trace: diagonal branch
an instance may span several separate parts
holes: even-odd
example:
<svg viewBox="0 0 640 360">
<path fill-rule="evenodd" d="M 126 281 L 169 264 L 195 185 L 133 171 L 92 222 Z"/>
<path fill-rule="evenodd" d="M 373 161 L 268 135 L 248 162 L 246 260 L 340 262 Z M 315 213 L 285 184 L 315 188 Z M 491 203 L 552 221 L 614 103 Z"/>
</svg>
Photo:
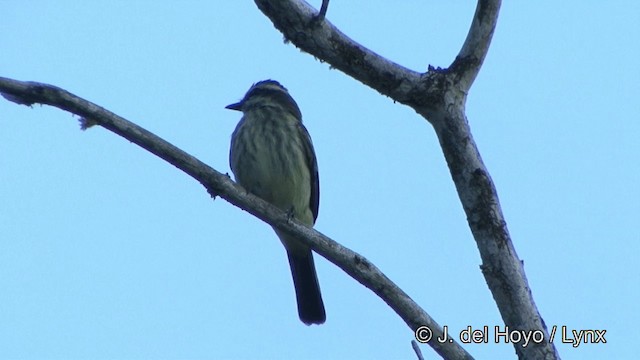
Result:
<svg viewBox="0 0 640 360">
<path fill-rule="evenodd" d="M 280 1 L 256 0 L 257 5 L 272 21 L 278 30 L 284 34 L 285 39 L 292 42 L 299 48 L 328 63 L 333 67 L 342 71 L 365 84 L 394 99 L 403 103 L 410 100 L 409 93 L 422 76 L 420 73 L 410 70 L 381 56 L 359 44 L 351 39 L 326 20 L 319 22 L 315 22 L 317 11 L 302 1 Z"/>
<path fill-rule="evenodd" d="M 479 0 L 471 28 L 459 54 L 448 69 L 431 68 L 425 73 L 417 73 L 382 57 L 352 40 L 326 20 L 318 26 L 311 26 L 315 10 L 302 0 L 255 0 L 258 7 L 284 36 L 297 47 L 396 101 L 411 107 L 433 125 L 441 146 L 460 199 L 482 259 L 481 269 L 504 321 L 511 330 L 543 333 L 545 341 L 524 347 L 521 342 L 513 342 L 516 352 L 521 359 L 555 359 L 560 357 L 550 340 L 547 329 L 533 299 L 521 261 L 518 257 L 510 237 L 495 187 L 472 136 L 465 112 L 465 106 L 467 94 L 485 59 L 497 21 L 501 0 Z"/>
<path fill-rule="evenodd" d="M 97 105 L 55 86 L 33 82 L 24 82 L 0 77 L 0 94 L 10 101 L 29 106 L 36 103 L 50 105 L 80 116 L 83 127 L 99 125 L 138 145 L 172 164 L 202 184 L 213 197 L 219 196 L 234 205 L 245 210 L 276 228 L 293 235 L 375 293 L 389 305 L 414 331 L 422 325 L 431 328 L 433 338 L 444 336 L 441 327 L 401 289 L 381 272 L 378 268 L 361 255 L 343 246 L 321 233 L 298 222 L 276 207 L 247 192 L 228 177 L 152 133 L 125 119 Z M 455 342 L 440 343 L 433 340 L 431 345 L 446 359 L 472 359 L 470 355 Z"/>
</svg>

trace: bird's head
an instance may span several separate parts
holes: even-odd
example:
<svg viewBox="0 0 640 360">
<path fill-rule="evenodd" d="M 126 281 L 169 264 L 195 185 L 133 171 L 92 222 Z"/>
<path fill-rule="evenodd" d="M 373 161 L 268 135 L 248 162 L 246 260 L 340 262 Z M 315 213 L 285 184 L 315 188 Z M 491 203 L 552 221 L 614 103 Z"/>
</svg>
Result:
<svg viewBox="0 0 640 360">
<path fill-rule="evenodd" d="M 285 109 L 293 114 L 297 119 L 301 119 L 301 112 L 296 102 L 290 95 L 287 89 L 278 82 L 274 80 L 263 80 L 252 85 L 241 101 L 229 105 L 224 108 L 234 110 L 245 112 L 253 108 L 267 106 L 277 106 Z"/>
</svg>

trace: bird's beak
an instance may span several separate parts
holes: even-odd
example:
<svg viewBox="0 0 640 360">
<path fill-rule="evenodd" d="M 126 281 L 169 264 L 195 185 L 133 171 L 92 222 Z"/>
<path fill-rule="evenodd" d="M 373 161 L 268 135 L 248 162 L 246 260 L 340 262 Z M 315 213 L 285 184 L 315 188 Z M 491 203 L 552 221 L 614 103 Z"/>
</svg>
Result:
<svg viewBox="0 0 640 360">
<path fill-rule="evenodd" d="M 228 105 L 224 108 L 232 110 L 241 111 L 242 105 L 242 101 L 240 102 Z"/>
</svg>

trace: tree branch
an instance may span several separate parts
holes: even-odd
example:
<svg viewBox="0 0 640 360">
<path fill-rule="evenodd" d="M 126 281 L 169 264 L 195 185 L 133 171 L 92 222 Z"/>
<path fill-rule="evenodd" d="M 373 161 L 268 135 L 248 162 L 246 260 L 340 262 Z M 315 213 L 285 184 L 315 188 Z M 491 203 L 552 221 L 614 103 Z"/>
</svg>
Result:
<svg viewBox="0 0 640 360">
<path fill-rule="evenodd" d="M 501 0 L 479 0 L 477 6 L 475 14 L 466 39 L 458 55 L 448 69 L 456 74 L 457 84 L 464 93 L 467 93 L 480 70 L 488 51 L 497 22 Z"/>
<path fill-rule="evenodd" d="M 172 164 L 202 184 L 211 195 L 220 197 L 282 231 L 292 234 L 322 256 L 339 267 L 356 280 L 379 296 L 415 331 L 418 327 L 426 325 L 433 331 L 433 338 L 444 336 L 441 327 L 401 289 L 381 272 L 378 268 L 361 255 L 343 246 L 319 232 L 302 224 L 271 204 L 247 192 L 228 177 L 152 133 L 125 119 L 97 105 L 55 86 L 34 82 L 24 82 L 0 77 L 0 93 L 10 101 L 29 106 L 38 103 L 53 106 L 80 116 L 83 127 L 99 125 L 138 145 Z M 456 342 L 442 344 L 432 340 L 431 346 L 446 359 L 473 359 L 470 355 Z"/>
<path fill-rule="evenodd" d="M 427 73 L 417 73 L 382 57 L 352 40 L 326 20 L 319 26 L 311 26 L 315 10 L 302 0 L 255 0 L 258 7 L 284 35 L 286 39 L 302 50 L 325 62 L 398 102 L 410 106 L 434 126 L 452 177 L 482 259 L 481 269 L 505 323 L 511 330 L 540 331 L 544 334 L 545 341 L 549 339 L 548 331 L 535 305 L 522 265 L 513 245 L 504 219 L 495 187 L 480 155 L 471 133 L 464 109 L 467 93 L 479 71 L 486 56 L 497 21 L 501 0 L 479 0 L 469 32 L 460 52 L 448 70 L 430 67 Z M 554 359 L 560 358 L 553 344 L 548 341 L 523 347 L 520 342 L 513 344 L 520 359 Z"/>
<path fill-rule="evenodd" d="M 318 12 L 303 1 L 279 1 L 255 0 L 257 5 L 272 21 L 278 30 L 284 34 L 285 39 L 292 42 L 299 48 L 331 64 L 331 66 L 340 70 L 384 94 L 404 103 L 410 101 L 410 92 L 421 77 L 420 73 L 410 70 L 390 61 L 366 48 L 349 38 L 326 20 L 317 24 L 314 20 Z"/>
<path fill-rule="evenodd" d="M 321 8 L 316 18 L 316 21 L 321 22 L 325 19 L 328 8 L 329 2 L 329 0 L 322 0 L 322 3 Z"/>
</svg>

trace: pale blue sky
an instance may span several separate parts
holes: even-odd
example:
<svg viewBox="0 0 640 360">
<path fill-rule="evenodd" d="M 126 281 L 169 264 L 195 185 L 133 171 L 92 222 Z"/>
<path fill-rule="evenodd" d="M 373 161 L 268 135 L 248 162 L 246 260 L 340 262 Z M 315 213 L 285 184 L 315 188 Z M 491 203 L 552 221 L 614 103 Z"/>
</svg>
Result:
<svg viewBox="0 0 640 360">
<path fill-rule="evenodd" d="M 298 320 L 290 274 L 283 248 L 269 227 L 220 199 L 213 201 L 199 184 L 158 158 L 100 127 L 81 132 L 76 117 L 51 107 L 28 108 L 0 100 L 0 359 L 216 359 L 221 358 L 412 359 L 411 331 L 379 298 L 322 258 L 315 258 L 327 311 L 327 324 L 307 328 Z M 320 212 L 316 228 L 371 260 L 440 323 L 457 333 L 466 327 L 503 324 L 479 269 L 480 259 L 432 127 L 410 109 L 399 105 L 288 44 L 251 1 L 204 2 L 132 1 L 4 1 L 0 1 L 0 76 L 51 83 L 101 105 L 163 137 L 222 172 L 228 172 L 228 141 L 240 114 L 223 108 L 239 99 L 253 82 L 273 77 L 286 85 L 300 106 L 318 156 L 321 186 Z M 547 324 L 580 329 L 607 329 L 607 343 L 581 346 L 558 345 L 563 359 L 636 359 L 639 292 L 640 217 L 640 85 L 640 4 L 630 1 L 505 1 L 489 56 L 469 96 L 466 113 L 483 158 L 495 182 L 514 244 L 523 262 L 537 304 Z M 474 1 L 332 1 L 327 17 L 349 36 L 394 61 L 415 70 L 448 66 L 461 46 L 476 5 Z M 515 358 L 511 344 L 465 345 L 476 358 Z M 422 350 L 428 360 L 438 356 L 426 345 Z"/>
</svg>

